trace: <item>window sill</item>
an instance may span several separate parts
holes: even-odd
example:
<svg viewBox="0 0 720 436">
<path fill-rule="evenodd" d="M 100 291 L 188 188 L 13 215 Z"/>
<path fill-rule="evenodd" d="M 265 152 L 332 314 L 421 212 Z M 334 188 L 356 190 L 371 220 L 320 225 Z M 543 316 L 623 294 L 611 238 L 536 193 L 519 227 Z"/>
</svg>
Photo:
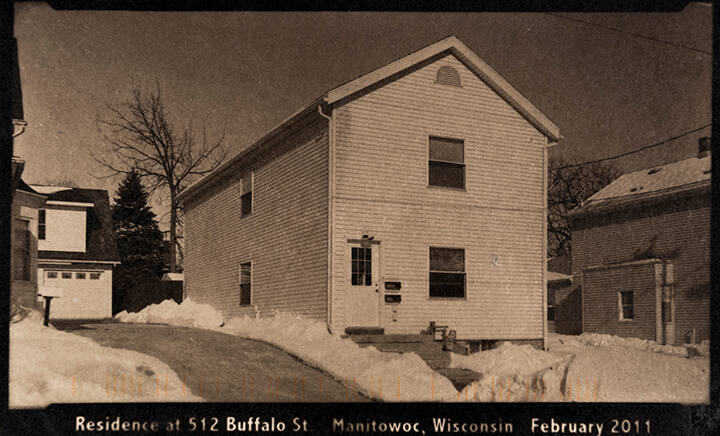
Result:
<svg viewBox="0 0 720 436">
<path fill-rule="evenodd" d="M 428 296 L 427 299 L 429 301 L 468 301 L 467 297 L 434 297 Z"/>
<path fill-rule="evenodd" d="M 461 192 L 468 192 L 466 188 L 460 188 L 450 187 L 431 185 L 426 185 L 426 187 L 430 189 L 447 190 Z"/>
<path fill-rule="evenodd" d="M 627 323 L 635 321 L 634 319 L 619 319 L 618 322 L 622 322 Z"/>
</svg>

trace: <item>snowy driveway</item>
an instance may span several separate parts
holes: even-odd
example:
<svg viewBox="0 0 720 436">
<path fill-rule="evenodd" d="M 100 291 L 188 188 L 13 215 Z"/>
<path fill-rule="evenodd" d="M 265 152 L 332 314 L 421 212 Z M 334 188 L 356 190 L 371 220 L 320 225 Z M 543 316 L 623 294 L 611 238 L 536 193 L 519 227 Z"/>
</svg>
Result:
<svg viewBox="0 0 720 436">
<path fill-rule="evenodd" d="M 369 400 L 324 373 L 307 365 L 274 346 L 265 343 L 202 329 L 149 324 L 85 323 L 81 325 L 57 326 L 69 332 L 89 338 L 104 346 L 127 349 L 150 355 L 167 364 L 190 389 L 192 393 L 211 402 L 355 402 Z"/>
</svg>

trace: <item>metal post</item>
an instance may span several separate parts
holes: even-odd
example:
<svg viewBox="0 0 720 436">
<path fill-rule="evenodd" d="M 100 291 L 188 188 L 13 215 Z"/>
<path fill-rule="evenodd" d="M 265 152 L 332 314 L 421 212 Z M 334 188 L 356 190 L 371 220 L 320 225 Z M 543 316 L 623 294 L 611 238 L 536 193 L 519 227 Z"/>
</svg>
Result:
<svg viewBox="0 0 720 436">
<path fill-rule="evenodd" d="M 45 305 L 44 322 L 44 326 L 48 326 L 49 322 L 50 307 L 51 301 L 53 297 L 51 296 L 44 296 L 45 300 Z"/>
</svg>

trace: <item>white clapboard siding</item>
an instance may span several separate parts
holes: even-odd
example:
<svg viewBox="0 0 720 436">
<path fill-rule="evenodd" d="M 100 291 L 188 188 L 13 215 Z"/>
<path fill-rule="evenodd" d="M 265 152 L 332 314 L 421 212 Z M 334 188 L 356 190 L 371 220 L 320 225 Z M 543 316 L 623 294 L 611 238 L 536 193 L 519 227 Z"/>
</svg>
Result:
<svg viewBox="0 0 720 436">
<path fill-rule="evenodd" d="M 210 304 L 222 311 L 226 317 L 255 314 L 254 308 L 240 305 L 239 264 L 252 261 L 252 304 L 257 305 L 261 316 L 271 315 L 275 311 L 291 311 L 322 320 L 326 320 L 327 304 L 328 150 L 327 121 L 322 120 L 293 135 L 275 149 L 287 149 L 272 159 L 265 159 L 254 166 L 253 213 L 242 218 L 240 212 L 241 178 L 244 167 L 239 164 L 236 177 L 225 178 L 218 186 L 186 202 L 185 284 L 187 296 L 197 302 Z"/>
<path fill-rule="evenodd" d="M 347 241 L 368 232 L 381 242 L 382 279 L 402 282 L 402 303 L 397 306 L 397 321 L 392 321 L 392 307 L 381 301 L 381 325 L 389 332 L 412 333 L 426 327 L 431 320 L 457 330 L 460 339 L 535 339 L 543 337 L 543 181 L 542 156 L 546 138 L 453 56 L 449 55 L 359 97 L 336 109 L 332 289 L 333 329 L 343 329 L 343 296 L 349 287 L 346 274 L 349 267 Z M 429 299 L 428 294 L 429 245 L 466 248 L 467 299 Z M 428 187 L 428 135 L 464 139 L 466 174 L 466 191 Z M 462 88 L 434 83 L 436 71 L 443 64 L 459 70 Z"/>
<path fill-rule="evenodd" d="M 87 210 L 85 207 L 65 206 L 45 206 L 46 214 L 46 238 L 42 240 L 38 240 L 38 250 L 78 252 L 86 252 L 86 234 Z"/>
</svg>

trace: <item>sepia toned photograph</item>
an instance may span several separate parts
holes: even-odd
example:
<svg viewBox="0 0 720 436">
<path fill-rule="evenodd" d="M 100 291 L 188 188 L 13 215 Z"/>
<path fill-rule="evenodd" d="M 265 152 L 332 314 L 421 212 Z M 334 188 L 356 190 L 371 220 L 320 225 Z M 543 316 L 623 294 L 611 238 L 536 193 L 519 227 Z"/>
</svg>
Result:
<svg viewBox="0 0 720 436">
<path fill-rule="evenodd" d="M 694 405 L 710 403 L 710 268 L 712 33 L 713 4 L 695 1 L 673 12 L 322 12 L 71 10 L 43 2 L 14 3 L 10 82 L 13 130 L 10 247 L 9 408 L 30 410 L 71 403 L 345 403 L 368 402 L 675 403 Z M 462 424 L 437 416 L 426 432 L 513 432 L 513 423 L 489 420 Z M 221 423 L 227 431 L 303 431 L 303 422 L 236 418 Z M 391 426 L 333 417 L 331 432 L 391 432 Z M 76 430 L 110 429 L 110 421 L 74 420 Z M 184 431 L 206 430 L 204 421 L 183 422 Z M 645 421 L 632 423 L 637 433 L 653 433 Z M 396 423 L 403 432 L 421 432 L 412 422 Z M 533 432 L 554 426 L 533 421 Z"/>
</svg>

